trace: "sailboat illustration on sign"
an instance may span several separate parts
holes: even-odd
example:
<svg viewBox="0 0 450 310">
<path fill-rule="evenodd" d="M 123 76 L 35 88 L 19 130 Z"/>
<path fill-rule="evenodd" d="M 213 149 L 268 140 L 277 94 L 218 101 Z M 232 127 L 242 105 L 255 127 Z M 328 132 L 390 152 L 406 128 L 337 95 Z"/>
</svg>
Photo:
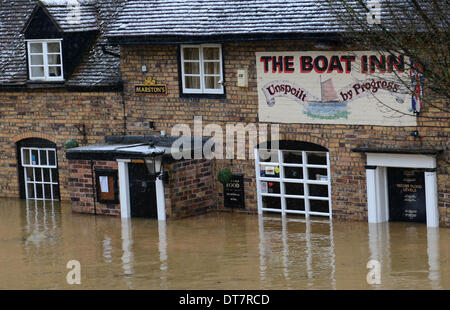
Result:
<svg viewBox="0 0 450 310">
<path fill-rule="evenodd" d="M 335 89 L 331 78 L 330 78 L 322 82 L 322 76 L 320 76 L 321 96 L 319 100 L 308 101 L 308 102 L 304 110 L 305 114 L 313 118 L 326 119 L 335 119 L 346 118 L 350 114 L 347 110 L 347 101 L 339 101 L 339 99 Z"/>
</svg>

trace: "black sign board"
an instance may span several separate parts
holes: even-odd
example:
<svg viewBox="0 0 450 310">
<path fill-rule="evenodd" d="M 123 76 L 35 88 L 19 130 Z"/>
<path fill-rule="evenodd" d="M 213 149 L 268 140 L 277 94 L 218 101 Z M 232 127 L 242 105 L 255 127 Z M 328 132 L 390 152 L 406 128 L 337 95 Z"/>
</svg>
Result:
<svg viewBox="0 0 450 310">
<path fill-rule="evenodd" d="M 389 205 L 389 216 L 391 221 L 422 222 L 426 222 L 426 208 L 424 170 L 396 168 L 388 168 Z"/>
<path fill-rule="evenodd" d="M 165 84 L 157 84 L 155 80 L 152 77 L 148 78 L 144 81 L 143 85 L 139 85 L 135 86 L 135 93 L 154 94 L 162 94 L 166 95 L 167 93 L 167 85 Z"/>
<path fill-rule="evenodd" d="M 244 185 L 244 176 L 241 174 L 234 174 L 230 182 L 224 185 L 224 206 L 230 208 L 236 208 L 243 209 L 245 208 Z"/>
</svg>

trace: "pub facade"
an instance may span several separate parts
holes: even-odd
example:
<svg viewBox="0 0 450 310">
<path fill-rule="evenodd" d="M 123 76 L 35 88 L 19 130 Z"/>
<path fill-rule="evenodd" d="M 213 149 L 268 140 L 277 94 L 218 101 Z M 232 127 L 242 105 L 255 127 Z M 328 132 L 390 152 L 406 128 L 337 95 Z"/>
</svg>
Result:
<svg viewBox="0 0 450 310">
<path fill-rule="evenodd" d="M 71 200 L 75 212 L 98 213 L 95 206 L 104 205 L 99 213 L 128 217 L 134 206 L 127 198 L 131 184 L 129 173 L 137 175 L 136 164 L 140 163 L 142 170 L 149 153 L 123 153 L 116 150 L 139 147 L 159 148 L 148 141 L 171 135 L 175 127 L 184 124 L 195 134 L 195 119 L 202 117 L 201 139 L 206 140 L 214 136 L 208 126 L 217 125 L 225 131 L 227 125 L 279 126 L 279 136 L 274 139 L 270 136 L 254 145 L 246 144 L 245 157 L 203 159 L 192 164 L 200 179 L 206 164 L 210 187 L 196 186 L 206 181 L 196 178 L 187 180 L 175 173 L 177 165 L 184 165 L 183 160 L 171 162 L 168 149 L 161 155 L 161 172 L 169 176 L 166 181 L 156 180 L 155 194 L 151 202 L 159 212 L 158 219 L 187 216 L 215 210 L 260 213 L 268 212 L 337 218 L 375 223 L 390 221 L 412 221 L 425 223 L 429 226 L 450 226 L 448 113 L 427 105 L 413 105 L 412 95 L 394 76 L 408 82 L 414 76 L 404 55 L 385 55 L 376 51 L 365 51 L 341 39 L 343 27 L 328 28 L 337 21 L 324 19 L 319 2 L 292 1 L 284 9 L 264 1 L 251 1 L 267 7 L 264 11 L 237 1 L 191 3 L 187 0 L 170 3 L 134 0 L 121 4 L 103 32 L 104 44 L 100 49 L 105 57 L 111 57 L 118 61 L 117 74 L 119 88 L 109 88 L 109 92 L 69 92 L 65 90 L 35 90 L 2 92 L 1 97 L 9 103 L 11 114 L 1 121 L 14 131 L 20 126 L 29 128 L 27 139 L 48 138 L 49 144 L 37 149 L 49 161 L 56 148 L 60 165 L 49 167 L 57 170 L 62 200 Z M 21 179 L 28 180 L 23 174 L 40 167 L 33 167 L 33 145 L 26 144 L 24 133 L 3 134 L 3 139 L 13 155 L 2 156 L 10 181 L 3 184 L 2 197 L 19 196 Z M 38 104 L 44 119 L 51 108 L 54 115 L 46 122 L 20 123 L 19 112 L 27 116 Z M 170 208 L 185 198 L 170 193 L 175 184 L 186 187 L 186 195 L 194 200 L 183 207 L 184 213 Z M 79 118 L 89 133 L 81 140 L 82 126 L 73 123 L 74 116 L 55 112 L 69 107 L 75 111 L 80 108 L 87 115 Z M 234 187 L 239 185 L 239 191 L 233 191 L 219 182 L 217 175 L 224 167 L 232 171 Z M 62 147 L 65 140 L 74 137 L 80 140 L 81 147 L 66 151 Z M 131 143 L 119 143 L 111 137 L 139 137 Z M 100 202 L 98 198 L 109 194 L 113 203 Z M 242 201 L 236 205 L 228 203 L 232 194 Z M 113 189 L 115 179 L 117 183 L 116 193 L 102 192 L 102 188 Z M 90 185 L 85 186 L 70 176 L 75 174 Z M 298 17 L 297 4 L 309 17 Z M 434 97 L 424 83 L 424 96 Z M 95 175 L 105 170 L 113 170 L 112 175 Z M 445 105 L 443 99 L 435 98 L 434 105 Z M 102 158 L 95 152 L 107 149 Z M 207 200 L 193 202 L 197 196 Z M 271 154 L 269 158 L 262 156 L 263 152 Z"/>
</svg>

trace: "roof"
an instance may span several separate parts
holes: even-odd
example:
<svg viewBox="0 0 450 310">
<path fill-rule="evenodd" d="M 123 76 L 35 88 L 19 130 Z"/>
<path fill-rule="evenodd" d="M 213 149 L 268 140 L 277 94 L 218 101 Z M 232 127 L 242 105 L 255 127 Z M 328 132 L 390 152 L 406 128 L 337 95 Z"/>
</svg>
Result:
<svg viewBox="0 0 450 310">
<path fill-rule="evenodd" d="M 163 35 L 167 34 L 185 36 L 253 34 L 284 33 L 329 33 L 343 31 L 345 27 L 337 21 L 327 8 L 327 0 L 250 0 L 246 1 L 238 0 L 166 0 L 162 1 L 128 0 L 116 21 L 112 24 L 107 34 L 111 37 L 144 35 L 149 36 Z"/>
<path fill-rule="evenodd" d="M 128 0 L 120 13 L 106 33 L 112 43 L 127 43 L 126 37 L 131 44 L 143 41 L 138 39 L 144 37 L 152 42 L 181 40 L 185 37 L 189 37 L 193 40 L 205 39 L 215 37 L 233 40 L 244 40 L 255 37 L 270 40 L 279 37 L 311 37 L 322 36 L 335 37 L 349 31 L 349 24 L 354 24 L 353 29 L 361 29 L 357 22 L 351 16 L 339 0 L 335 0 L 337 4 L 333 4 L 331 0 L 156 0 L 152 1 L 144 0 Z M 390 8 L 400 12 L 394 15 L 397 21 L 401 15 L 407 22 L 402 23 L 407 27 L 411 26 L 410 19 L 416 24 L 423 20 L 410 8 L 412 0 L 380 0 Z M 360 0 L 348 0 L 346 5 L 350 6 L 361 20 L 365 22 L 367 18 L 367 9 L 362 6 Z M 384 26 L 398 30 L 398 24 L 393 19 L 389 9 L 381 10 L 381 19 Z M 428 10 L 427 3 L 432 0 L 427 0 L 420 4 Z"/>
<path fill-rule="evenodd" d="M 105 34 L 111 22 L 115 20 L 124 0 L 77 0 L 80 4 L 80 10 L 81 24 L 68 24 L 67 17 L 68 8 L 67 3 L 74 1 L 66 0 L 17 0 L 13 1 L 7 0 L 0 0 L 0 85 L 7 86 L 21 86 L 26 85 L 27 77 L 27 70 L 24 35 L 21 31 L 36 7 L 41 2 L 61 30 L 65 32 L 100 31 L 94 44 L 86 54 L 72 76 L 66 81 L 65 86 L 74 87 L 93 87 L 116 86 L 120 83 L 120 63 L 118 58 L 102 52 L 102 45 L 108 44 Z M 120 53 L 120 48 L 107 46 L 107 50 L 116 54 Z"/>
<path fill-rule="evenodd" d="M 51 15 L 60 28 L 65 32 L 92 31 L 98 30 L 99 29 L 97 17 L 97 11 L 94 1 L 80 1 L 79 11 L 81 23 L 70 22 L 69 16 L 74 8 L 67 5 L 67 1 L 49 0 L 40 1 Z"/>
<path fill-rule="evenodd" d="M 433 155 L 437 155 L 442 153 L 443 149 L 438 148 L 434 149 L 422 148 L 412 148 L 408 149 L 402 148 L 390 148 L 364 147 L 360 147 L 352 149 L 353 152 L 360 153 L 377 153 L 400 154 L 410 154 Z"/>
<path fill-rule="evenodd" d="M 147 136 L 125 136 L 105 137 L 105 143 L 89 145 L 66 150 L 66 157 L 71 160 L 107 160 L 126 159 L 130 158 L 135 159 L 158 156 L 162 155 L 170 159 L 181 158 L 185 155 L 192 154 L 196 149 L 203 150 L 203 146 L 210 139 L 204 138 L 198 139 L 196 144 L 196 138 L 192 137 L 182 137 L 160 136 L 151 135 Z M 172 148 L 173 143 L 179 139 L 182 139 L 184 149 Z"/>
<path fill-rule="evenodd" d="M 112 158 L 110 159 L 123 158 L 137 158 L 154 157 L 165 153 L 165 149 L 157 147 L 152 146 L 148 144 L 95 144 L 86 146 L 74 148 L 67 150 L 67 155 L 68 159 L 105 159 Z"/>
</svg>

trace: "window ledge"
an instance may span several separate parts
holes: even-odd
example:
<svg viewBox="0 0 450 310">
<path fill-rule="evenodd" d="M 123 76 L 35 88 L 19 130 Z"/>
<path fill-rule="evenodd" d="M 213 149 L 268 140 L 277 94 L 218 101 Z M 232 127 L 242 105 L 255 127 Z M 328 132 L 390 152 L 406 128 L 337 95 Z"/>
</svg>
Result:
<svg viewBox="0 0 450 310">
<path fill-rule="evenodd" d="M 226 94 L 203 94 L 197 93 L 199 94 L 193 93 L 180 93 L 180 98 L 202 99 L 226 99 Z"/>
</svg>

